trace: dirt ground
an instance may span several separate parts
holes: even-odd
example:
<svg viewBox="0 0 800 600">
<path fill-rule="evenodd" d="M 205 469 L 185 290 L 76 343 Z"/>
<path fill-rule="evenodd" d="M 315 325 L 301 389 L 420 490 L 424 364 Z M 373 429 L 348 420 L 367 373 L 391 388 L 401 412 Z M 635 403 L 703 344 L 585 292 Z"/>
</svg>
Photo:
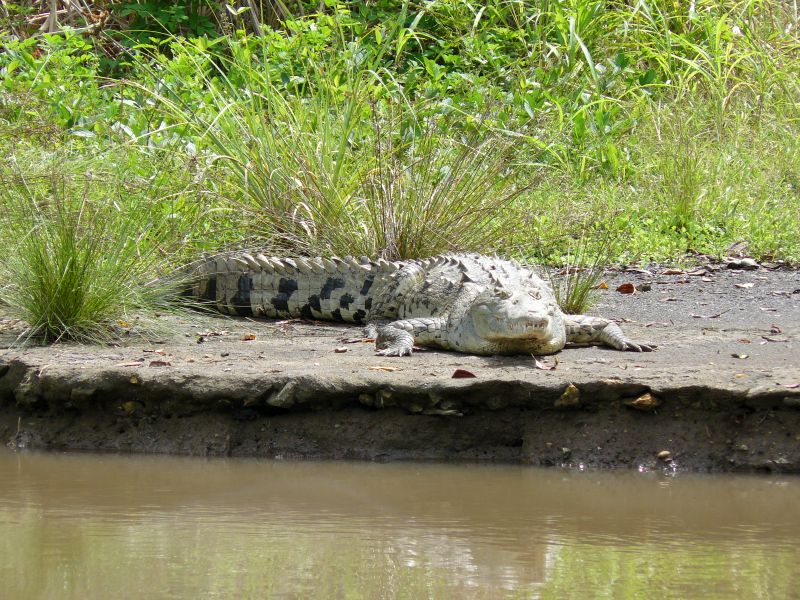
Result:
<svg viewBox="0 0 800 600">
<path fill-rule="evenodd" d="M 575 347 L 536 362 L 530 357 L 480 357 L 430 350 L 402 358 L 375 357 L 372 344 L 347 342 L 360 336 L 359 328 L 328 324 L 264 321 L 197 315 L 187 319 L 165 317 L 173 332 L 149 343 L 133 338 L 117 346 L 83 346 L 65 343 L 47 347 L 17 346 L 18 324 L 0 320 L 0 440 L 17 449 L 28 448 L 276 457 L 497 461 L 584 468 L 622 467 L 653 470 L 800 472 L 800 272 L 784 269 L 731 270 L 725 263 L 677 271 L 661 267 L 611 272 L 591 314 L 617 319 L 630 337 L 660 344 L 657 352 L 637 354 L 596 347 Z M 617 292 L 617 286 L 630 283 L 638 289 L 633 295 Z M 454 377 L 458 369 L 473 377 Z"/>
</svg>

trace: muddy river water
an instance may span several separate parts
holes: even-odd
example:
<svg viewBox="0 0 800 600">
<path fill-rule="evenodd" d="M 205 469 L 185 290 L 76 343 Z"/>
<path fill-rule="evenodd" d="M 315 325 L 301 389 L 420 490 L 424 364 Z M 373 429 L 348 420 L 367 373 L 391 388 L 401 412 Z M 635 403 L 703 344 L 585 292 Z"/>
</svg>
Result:
<svg viewBox="0 0 800 600">
<path fill-rule="evenodd" d="M 503 466 L 266 461 L 137 456 L 19 453 L 0 450 L 0 599 L 171 598 L 627 598 L 800 598 L 800 478 L 644 474 L 629 472 L 572 472 Z"/>
</svg>

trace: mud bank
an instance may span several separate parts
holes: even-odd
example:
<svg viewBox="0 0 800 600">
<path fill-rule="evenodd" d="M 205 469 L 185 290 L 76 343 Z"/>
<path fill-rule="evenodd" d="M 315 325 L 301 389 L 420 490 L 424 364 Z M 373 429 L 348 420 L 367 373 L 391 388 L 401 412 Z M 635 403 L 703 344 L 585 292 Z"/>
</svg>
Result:
<svg viewBox="0 0 800 600">
<path fill-rule="evenodd" d="M 7 348 L 0 352 L 0 441 L 18 449 L 84 450 L 262 457 L 495 461 L 588 468 L 614 467 L 679 470 L 800 472 L 800 368 L 797 344 L 800 321 L 796 272 L 731 273 L 721 270 L 701 279 L 640 273 L 609 276 L 609 288 L 621 281 L 650 282 L 651 291 L 630 296 L 607 292 L 592 313 L 618 319 L 631 337 L 660 343 L 657 353 L 621 353 L 603 348 L 570 348 L 537 364 L 529 357 L 476 357 L 428 350 L 400 360 L 376 357 L 370 345 L 345 341 L 358 335 L 357 328 L 295 322 L 280 323 L 206 317 L 186 322 L 172 318 L 172 334 L 149 344 L 132 340 L 117 347 L 90 347 L 64 344 L 43 348 Z M 10 324 L 4 333 L 7 342 L 14 338 Z M 454 378 L 458 370 L 475 377 Z M 750 281 L 755 285 L 743 288 L 734 284 Z"/>
</svg>

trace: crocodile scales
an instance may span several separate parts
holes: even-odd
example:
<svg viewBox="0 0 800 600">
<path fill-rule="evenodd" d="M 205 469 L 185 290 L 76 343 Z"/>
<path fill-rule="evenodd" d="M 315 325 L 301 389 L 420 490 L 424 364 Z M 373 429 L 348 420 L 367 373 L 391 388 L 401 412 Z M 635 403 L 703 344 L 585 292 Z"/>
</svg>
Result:
<svg viewBox="0 0 800 600">
<path fill-rule="evenodd" d="M 531 269 L 515 261 L 475 254 L 446 254 L 423 260 L 388 261 L 348 258 L 278 258 L 256 253 L 232 252 L 208 258 L 192 267 L 192 294 L 213 304 L 222 312 L 235 315 L 275 318 L 302 318 L 353 323 L 366 326 L 367 335 L 376 339 L 377 354 L 388 356 L 411 355 L 414 346 L 431 346 L 478 355 L 551 354 L 560 351 L 566 343 L 604 344 L 620 350 L 651 351 L 656 345 L 629 340 L 615 323 L 606 319 L 582 315 L 566 315 L 559 309 L 551 288 Z"/>
</svg>

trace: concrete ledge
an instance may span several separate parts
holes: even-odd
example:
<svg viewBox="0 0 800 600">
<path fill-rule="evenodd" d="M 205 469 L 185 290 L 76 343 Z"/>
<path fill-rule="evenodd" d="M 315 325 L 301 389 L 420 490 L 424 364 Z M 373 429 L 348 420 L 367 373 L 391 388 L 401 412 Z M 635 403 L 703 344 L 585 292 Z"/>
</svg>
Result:
<svg viewBox="0 0 800 600">
<path fill-rule="evenodd" d="M 719 272 L 713 284 L 725 292 L 709 297 L 697 278 L 682 283 L 663 275 L 663 288 L 628 297 L 608 291 L 593 313 L 632 321 L 621 325 L 634 338 L 656 341 L 662 348 L 651 354 L 622 353 L 603 348 L 573 348 L 541 361 L 548 370 L 539 369 L 530 357 L 481 357 L 429 351 L 393 360 L 375 356 L 369 344 L 343 342 L 360 334 L 357 328 L 295 322 L 276 323 L 199 316 L 191 323 L 165 318 L 173 332 L 158 343 L 130 342 L 118 347 L 91 347 L 63 344 L 45 348 L 10 348 L 0 351 L 0 439 L 11 447 L 181 453 L 214 455 L 352 458 L 379 460 L 407 459 L 488 460 L 577 467 L 628 467 L 642 469 L 800 471 L 800 352 L 797 347 L 800 295 L 771 293 L 791 288 L 798 276 L 792 272 L 772 272 L 760 295 L 733 287 L 743 274 Z M 475 377 L 452 378 L 457 369 Z M 622 273 L 620 281 L 640 277 Z M 4 339 L 13 339 L 10 325 Z"/>
</svg>

